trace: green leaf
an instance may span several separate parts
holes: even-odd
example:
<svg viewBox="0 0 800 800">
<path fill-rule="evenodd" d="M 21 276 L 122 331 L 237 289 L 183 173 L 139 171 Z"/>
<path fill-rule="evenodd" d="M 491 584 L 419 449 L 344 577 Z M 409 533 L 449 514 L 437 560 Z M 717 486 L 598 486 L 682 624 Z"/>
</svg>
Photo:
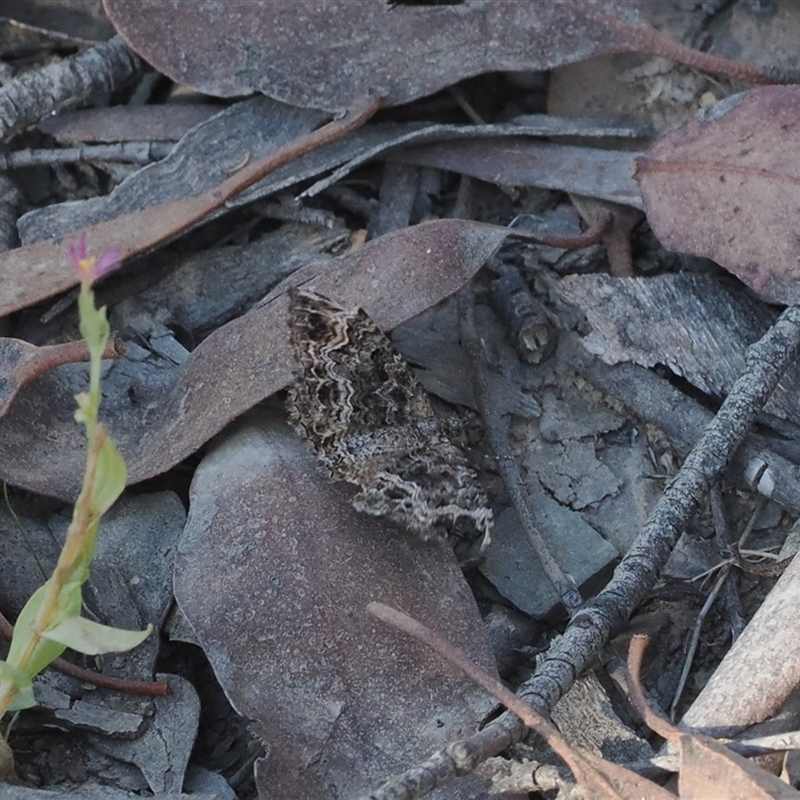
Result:
<svg viewBox="0 0 800 800">
<path fill-rule="evenodd" d="M 124 461 L 115 443 L 111 438 L 107 436 L 98 455 L 98 461 L 90 499 L 90 514 L 93 519 L 99 519 L 113 504 L 125 488 L 127 480 L 127 469 Z"/>
<path fill-rule="evenodd" d="M 33 636 L 32 628 L 50 580 L 33 594 L 24 607 L 17 619 L 7 659 L 9 664 L 24 671 L 31 679 L 63 653 L 65 647 L 57 642 L 40 640 L 26 664 L 22 664 L 21 660 Z M 59 614 L 69 614 L 76 615 L 80 613 L 81 603 L 80 593 L 77 594 L 77 604 L 74 596 L 64 597 L 62 592 L 62 599 L 58 610 Z"/>
<path fill-rule="evenodd" d="M 32 681 L 30 676 L 21 670 L 4 661 L 0 661 L 0 692 L 7 696 L 8 690 L 4 684 L 10 684 L 11 690 L 16 695 L 8 710 L 19 710 L 36 705 L 32 689 Z"/>
<path fill-rule="evenodd" d="M 104 350 L 110 334 L 110 327 L 107 320 L 105 307 L 97 309 L 94 302 L 94 291 L 80 291 L 78 300 L 80 321 L 79 326 L 81 334 L 86 341 L 92 355 L 99 356 Z"/>
<path fill-rule="evenodd" d="M 42 635 L 50 640 L 56 641 L 72 649 L 87 655 L 95 655 L 111 652 L 120 652 L 132 649 L 142 643 L 153 630 L 152 624 L 148 625 L 146 630 L 142 631 L 125 630 L 103 625 L 79 616 L 75 616 L 63 620 L 60 624 L 46 631 Z"/>
<path fill-rule="evenodd" d="M 15 695 L 8 707 L 8 711 L 20 711 L 24 708 L 29 708 L 36 705 L 36 699 L 33 695 L 33 684 L 29 676 L 20 669 L 13 667 L 6 661 L 0 661 L 0 694 L 6 696 L 10 693 Z M 11 684 L 8 689 L 5 684 Z"/>
<path fill-rule="evenodd" d="M 37 705 L 32 686 L 31 686 L 19 692 L 15 698 L 9 705 L 8 710 L 12 712 L 26 709 Z"/>
</svg>

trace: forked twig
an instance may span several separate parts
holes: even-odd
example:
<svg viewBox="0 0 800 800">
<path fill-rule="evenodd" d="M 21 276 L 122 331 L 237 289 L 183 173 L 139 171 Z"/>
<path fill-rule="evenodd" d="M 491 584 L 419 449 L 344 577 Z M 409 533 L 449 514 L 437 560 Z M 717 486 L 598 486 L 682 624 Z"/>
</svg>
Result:
<svg viewBox="0 0 800 800">
<path fill-rule="evenodd" d="M 388 624 L 411 635 L 433 649 L 459 668 L 472 680 L 513 711 L 526 726 L 536 731 L 569 767 L 578 783 L 586 800 L 624 800 L 633 796 L 646 796 L 651 800 L 671 800 L 674 796 L 659 787 L 622 767 L 606 761 L 589 752 L 572 746 L 555 726 L 547 719 L 471 660 L 466 653 L 438 634 L 412 617 L 380 603 L 372 602 L 367 607 L 368 613 Z M 370 796 L 371 800 L 381 795 L 377 793 Z"/>
</svg>

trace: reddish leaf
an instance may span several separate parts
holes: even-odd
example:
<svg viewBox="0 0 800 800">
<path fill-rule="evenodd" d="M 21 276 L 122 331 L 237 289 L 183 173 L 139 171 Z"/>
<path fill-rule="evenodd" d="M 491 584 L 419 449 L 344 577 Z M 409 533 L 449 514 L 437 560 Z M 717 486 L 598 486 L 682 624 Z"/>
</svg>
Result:
<svg viewBox="0 0 800 800">
<path fill-rule="evenodd" d="M 712 796 L 724 800 L 738 800 L 743 797 L 752 800 L 798 800 L 800 793 L 791 786 L 751 761 L 733 752 L 720 743 L 709 737 L 687 735 L 680 736 L 681 763 L 680 778 L 680 796 L 682 800 L 703 800 Z"/>
<path fill-rule="evenodd" d="M 371 89 L 386 89 L 388 104 L 400 104 L 433 92 L 466 77 L 497 70 L 543 70 L 603 53 L 638 51 L 664 55 L 706 70 L 728 69 L 746 79 L 759 80 L 759 71 L 683 47 L 641 22 L 636 14 L 640 0 L 550 0 L 546 3 L 528 3 L 517 0 L 469 1 L 451 5 L 396 5 L 376 0 L 230 0 L 223 4 L 210 0 L 191 3 L 160 0 L 103 0 L 108 16 L 132 48 L 175 81 L 213 95 L 230 96 L 259 91 L 294 105 L 334 110 L 346 107 Z"/>
<path fill-rule="evenodd" d="M 659 139 L 638 162 L 637 176 L 644 196 L 648 219 L 657 236 L 667 248 L 711 258 L 729 270 L 768 300 L 785 303 L 800 301 L 800 240 L 796 232 L 800 211 L 800 139 L 797 134 L 800 117 L 800 87 L 765 87 L 731 97 Z"/>
</svg>

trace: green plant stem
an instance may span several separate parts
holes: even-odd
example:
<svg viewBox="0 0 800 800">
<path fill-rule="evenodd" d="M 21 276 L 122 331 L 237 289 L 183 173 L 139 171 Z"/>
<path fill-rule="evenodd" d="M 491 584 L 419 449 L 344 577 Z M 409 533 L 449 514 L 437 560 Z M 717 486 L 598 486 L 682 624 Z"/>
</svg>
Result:
<svg viewBox="0 0 800 800">
<path fill-rule="evenodd" d="M 11 681 L 5 680 L 0 682 L 0 718 L 5 715 L 6 712 L 11 704 L 16 698 L 19 693 L 19 689 Z M 1 745 L 0 750 L 2 750 Z"/>
<path fill-rule="evenodd" d="M 98 457 L 107 435 L 105 426 L 97 424 L 94 435 L 90 440 L 90 447 L 87 457 L 87 463 L 82 490 L 76 504 L 75 514 L 69 527 L 65 541 L 51 579 L 47 585 L 47 590 L 33 624 L 32 635 L 18 663 L 11 665 L 19 669 L 25 669 L 42 638 L 41 634 L 52 625 L 52 618 L 58 607 L 60 594 L 78 558 L 82 555 L 87 535 L 91 527 L 89 516 L 89 507 L 98 461 Z M 2 681 L 0 685 L 0 718 L 4 715 L 9 706 L 17 696 L 19 690 L 7 681 Z"/>
<path fill-rule="evenodd" d="M 95 434 L 90 440 L 90 444 L 83 486 L 76 505 L 76 512 L 68 529 L 64 544 L 45 595 L 34 622 L 34 632 L 38 635 L 49 627 L 53 613 L 57 608 L 60 593 L 71 573 L 78 558 L 83 554 L 86 538 L 91 528 L 93 521 L 89 519 L 91 498 L 100 452 L 107 437 L 107 430 L 104 425 L 98 425 Z"/>
</svg>

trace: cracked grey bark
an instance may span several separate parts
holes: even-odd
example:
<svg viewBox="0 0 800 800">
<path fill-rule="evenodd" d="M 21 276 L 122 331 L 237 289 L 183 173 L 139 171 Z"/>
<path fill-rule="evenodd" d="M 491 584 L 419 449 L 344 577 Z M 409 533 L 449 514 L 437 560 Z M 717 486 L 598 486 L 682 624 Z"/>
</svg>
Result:
<svg viewBox="0 0 800 800">
<path fill-rule="evenodd" d="M 652 587 L 685 526 L 710 488 L 721 476 L 787 367 L 800 351 L 800 306 L 789 306 L 763 337 L 748 350 L 745 370 L 662 496 L 606 588 L 584 606 L 571 620 L 563 635 L 555 639 L 534 675 L 519 687 L 516 694 L 546 716 L 580 674 L 590 666 L 615 629 L 620 628 Z M 453 742 L 445 749 L 434 754 L 425 762 L 390 780 L 369 796 L 369 800 L 413 800 L 463 774 L 525 736 L 525 726 L 515 715 L 505 712 L 500 718 L 468 739 Z"/>
<path fill-rule="evenodd" d="M 7 83 L 0 92 L 0 142 L 5 142 L 27 127 L 68 104 L 75 105 L 86 102 L 94 97 L 114 93 L 140 72 L 141 64 L 139 57 L 130 50 L 119 35 L 111 39 L 74 56 L 40 69 L 30 71 Z"/>
</svg>

